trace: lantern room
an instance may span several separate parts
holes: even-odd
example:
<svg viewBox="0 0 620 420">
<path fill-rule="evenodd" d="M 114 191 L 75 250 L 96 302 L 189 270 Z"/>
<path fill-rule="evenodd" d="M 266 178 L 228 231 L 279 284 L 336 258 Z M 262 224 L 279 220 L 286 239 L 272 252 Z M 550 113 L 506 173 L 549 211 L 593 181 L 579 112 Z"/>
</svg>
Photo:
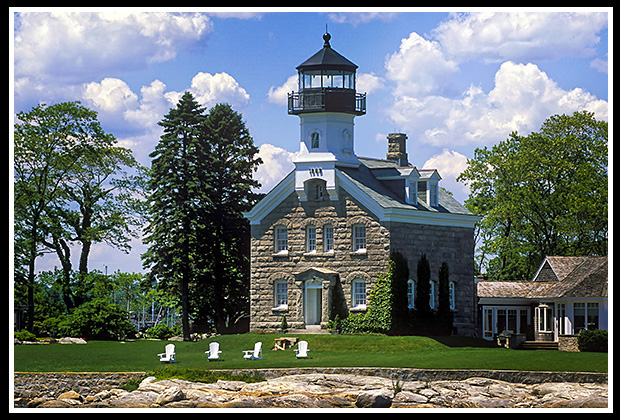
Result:
<svg viewBox="0 0 620 420">
<path fill-rule="evenodd" d="M 325 112 L 339 112 L 357 115 L 364 115 L 366 111 L 366 95 L 355 93 L 355 77 L 356 65 L 331 48 L 330 41 L 331 35 L 327 33 L 323 35 L 324 45 L 322 49 L 297 67 L 299 84 L 299 91 L 288 93 L 288 113 L 295 115 L 304 113 Z"/>
</svg>

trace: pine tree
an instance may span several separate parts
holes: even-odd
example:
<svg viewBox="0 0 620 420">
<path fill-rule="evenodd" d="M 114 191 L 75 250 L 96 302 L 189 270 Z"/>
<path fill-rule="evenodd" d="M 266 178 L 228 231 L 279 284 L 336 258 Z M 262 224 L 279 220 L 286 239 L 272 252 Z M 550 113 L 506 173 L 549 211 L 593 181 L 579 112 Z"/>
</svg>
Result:
<svg viewBox="0 0 620 420">
<path fill-rule="evenodd" d="M 249 311 L 249 250 L 250 234 L 249 225 L 242 213 L 251 209 L 258 197 L 251 189 L 261 185 L 251 177 L 262 160 L 256 157 L 258 151 L 240 115 L 227 104 L 218 104 L 206 114 L 190 93 L 185 93 L 176 108 L 170 111 L 159 124 L 165 129 L 159 143 L 151 155 L 153 159 L 150 186 L 152 215 L 145 240 L 151 245 L 144 258 L 153 278 L 160 281 L 160 287 L 181 298 L 184 340 L 189 340 L 189 313 L 201 319 L 214 321 L 218 332 L 225 332 L 239 319 Z"/>
<path fill-rule="evenodd" d="M 145 241 L 150 247 L 143 257 L 145 266 L 151 269 L 150 275 L 154 280 L 158 280 L 161 288 L 173 290 L 175 296 L 180 296 L 182 311 L 183 340 L 190 340 L 189 319 L 190 308 L 189 291 L 190 282 L 196 278 L 196 261 L 200 230 L 197 224 L 201 210 L 206 204 L 207 197 L 205 193 L 207 187 L 203 165 L 204 148 L 203 139 L 203 129 L 206 119 L 204 111 L 190 93 L 185 93 L 176 107 L 169 112 L 159 124 L 163 127 L 164 133 L 151 156 L 152 160 L 151 177 L 148 187 L 150 193 L 151 219 L 146 231 Z"/>
<path fill-rule="evenodd" d="M 259 150 L 255 145 L 239 113 L 235 112 L 229 104 L 218 104 L 209 110 L 204 132 L 208 150 L 205 158 L 209 168 L 208 173 L 210 187 L 207 192 L 209 199 L 209 207 L 203 215 L 205 219 L 204 224 L 210 226 L 208 246 L 201 255 L 210 257 L 212 268 L 208 274 L 213 290 L 213 314 L 218 332 L 223 332 L 231 328 L 234 321 L 249 312 L 249 249 L 250 235 L 249 224 L 242 213 L 250 210 L 260 196 L 252 192 L 252 188 L 257 188 L 261 185 L 251 177 L 262 161 L 256 156 Z"/>
</svg>

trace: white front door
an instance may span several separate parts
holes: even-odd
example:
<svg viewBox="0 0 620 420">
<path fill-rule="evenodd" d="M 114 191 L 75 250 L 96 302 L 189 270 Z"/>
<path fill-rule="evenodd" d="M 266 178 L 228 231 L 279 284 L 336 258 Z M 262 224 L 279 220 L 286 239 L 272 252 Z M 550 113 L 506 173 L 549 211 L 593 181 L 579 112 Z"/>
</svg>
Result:
<svg viewBox="0 0 620 420">
<path fill-rule="evenodd" d="M 322 280 L 315 278 L 305 281 L 305 299 L 304 303 L 305 307 L 305 321 L 306 325 L 320 325 L 321 321 L 322 305 Z"/>
</svg>

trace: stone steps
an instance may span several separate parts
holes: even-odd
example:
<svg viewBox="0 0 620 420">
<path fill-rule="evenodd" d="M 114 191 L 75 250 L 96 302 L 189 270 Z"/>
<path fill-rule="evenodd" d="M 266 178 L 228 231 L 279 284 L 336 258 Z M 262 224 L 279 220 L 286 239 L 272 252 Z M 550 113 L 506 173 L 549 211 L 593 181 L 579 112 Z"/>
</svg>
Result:
<svg viewBox="0 0 620 420">
<path fill-rule="evenodd" d="M 526 341 L 521 344 L 520 349 L 527 350 L 558 350 L 558 342 L 542 341 Z"/>
<path fill-rule="evenodd" d="M 291 329 L 287 330 L 287 334 L 329 334 L 330 332 L 326 329 L 322 329 L 320 325 L 309 325 L 304 329 Z"/>
</svg>

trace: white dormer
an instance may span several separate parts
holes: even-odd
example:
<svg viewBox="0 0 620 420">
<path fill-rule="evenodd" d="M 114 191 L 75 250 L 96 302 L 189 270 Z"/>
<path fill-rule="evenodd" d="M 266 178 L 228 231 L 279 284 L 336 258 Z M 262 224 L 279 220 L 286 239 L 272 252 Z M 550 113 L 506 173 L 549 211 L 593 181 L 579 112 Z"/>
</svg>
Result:
<svg viewBox="0 0 620 420">
<path fill-rule="evenodd" d="M 402 194 L 401 189 L 403 185 L 402 181 L 404 180 L 404 198 L 406 203 L 416 205 L 418 200 L 417 191 L 418 179 L 420 178 L 420 174 L 416 167 L 410 166 L 406 167 L 391 168 L 388 170 L 380 170 L 375 172 L 376 179 L 388 183 L 391 181 L 400 181 L 394 186 L 390 186 L 391 189 L 398 194 Z"/>
<path fill-rule="evenodd" d="M 419 171 L 420 177 L 417 182 L 417 199 L 423 201 L 432 207 L 438 207 L 438 202 L 439 188 L 438 184 L 441 179 L 441 177 L 436 169 L 422 169 Z"/>
</svg>

